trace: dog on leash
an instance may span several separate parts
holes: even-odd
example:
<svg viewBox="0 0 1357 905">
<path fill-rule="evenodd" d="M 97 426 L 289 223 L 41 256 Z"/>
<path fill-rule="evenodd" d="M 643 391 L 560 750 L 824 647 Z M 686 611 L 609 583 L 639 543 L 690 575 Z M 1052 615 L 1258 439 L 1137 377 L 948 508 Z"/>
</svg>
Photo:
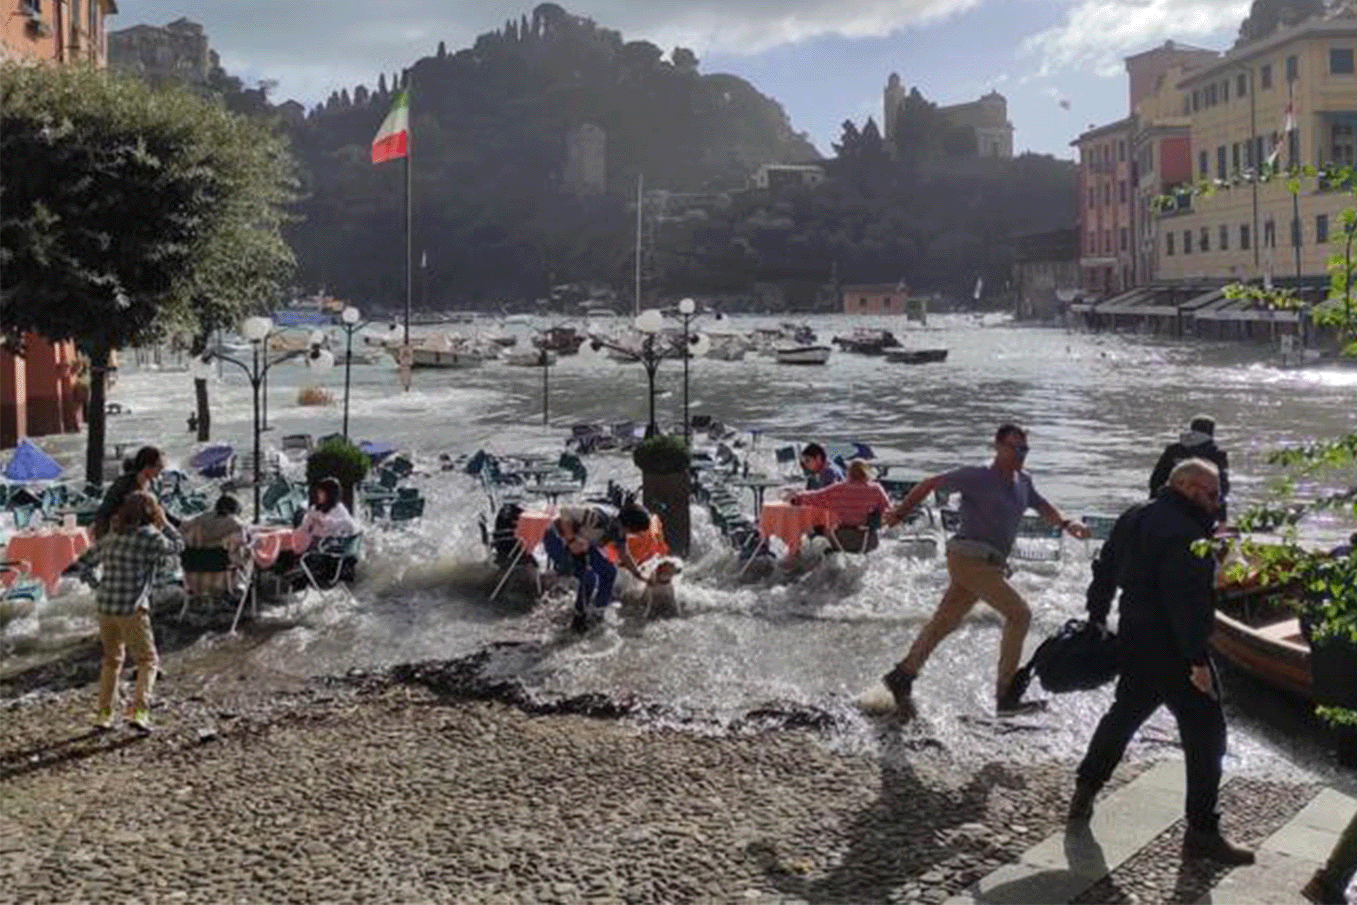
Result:
<svg viewBox="0 0 1357 905">
<path fill-rule="evenodd" d="M 633 581 L 622 597 L 623 605 L 647 618 L 671 618 L 678 615 L 678 606 L 673 581 L 682 571 L 680 565 L 672 559 L 661 559 L 654 567 L 649 580 L 644 584 Z"/>
</svg>

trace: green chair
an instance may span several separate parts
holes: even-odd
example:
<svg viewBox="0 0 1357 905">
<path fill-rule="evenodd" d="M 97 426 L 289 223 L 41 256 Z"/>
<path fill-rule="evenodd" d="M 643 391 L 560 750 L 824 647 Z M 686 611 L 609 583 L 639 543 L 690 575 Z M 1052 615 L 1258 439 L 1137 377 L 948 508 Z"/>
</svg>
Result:
<svg viewBox="0 0 1357 905">
<path fill-rule="evenodd" d="M 399 498 L 392 502 L 389 511 L 389 517 L 392 523 L 408 522 L 422 517 L 425 506 L 425 500 L 419 496 L 412 498 Z"/>
</svg>

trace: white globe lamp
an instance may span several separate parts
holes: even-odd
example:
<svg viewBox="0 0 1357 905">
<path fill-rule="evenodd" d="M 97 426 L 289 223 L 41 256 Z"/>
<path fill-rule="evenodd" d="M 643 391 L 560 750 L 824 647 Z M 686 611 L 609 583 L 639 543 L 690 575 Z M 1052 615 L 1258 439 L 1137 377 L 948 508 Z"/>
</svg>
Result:
<svg viewBox="0 0 1357 905">
<path fill-rule="evenodd" d="M 684 298 L 679 302 L 678 307 L 679 312 L 686 316 L 693 315 L 696 311 L 696 304 L 693 298 Z"/>
<path fill-rule="evenodd" d="M 361 316 L 359 311 L 356 307 L 350 306 L 346 306 L 341 314 L 341 319 L 343 323 L 351 326 L 358 323 Z"/>
<path fill-rule="evenodd" d="M 660 312 L 656 309 L 648 309 L 636 317 L 635 321 L 635 325 L 637 329 L 644 333 L 653 335 L 659 332 L 663 329 L 663 318 Z"/>
<path fill-rule="evenodd" d="M 241 335 L 248 341 L 252 343 L 262 343 L 274 327 L 270 318 L 261 316 L 253 316 L 244 320 L 241 327 Z"/>
</svg>

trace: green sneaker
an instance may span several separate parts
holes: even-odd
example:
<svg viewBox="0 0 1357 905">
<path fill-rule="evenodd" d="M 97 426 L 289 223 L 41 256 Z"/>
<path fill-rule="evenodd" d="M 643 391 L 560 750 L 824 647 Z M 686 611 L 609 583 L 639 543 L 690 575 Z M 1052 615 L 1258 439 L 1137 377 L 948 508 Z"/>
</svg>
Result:
<svg viewBox="0 0 1357 905">
<path fill-rule="evenodd" d="M 105 731 L 109 730 L 113 727 L 114 719 L 113 711 L 109 709 L 100 710 L 97 720 L 93 724 L 93 728 L 98 731 Z"/>
<path fill-rule="evenodd" d="M 149 718 L 149 711 L 145 708 L 138 708 L 133 711 L 129 719 L 130 726 L 139 732 L 149 734 L 152 730 Z"/>
</svg>

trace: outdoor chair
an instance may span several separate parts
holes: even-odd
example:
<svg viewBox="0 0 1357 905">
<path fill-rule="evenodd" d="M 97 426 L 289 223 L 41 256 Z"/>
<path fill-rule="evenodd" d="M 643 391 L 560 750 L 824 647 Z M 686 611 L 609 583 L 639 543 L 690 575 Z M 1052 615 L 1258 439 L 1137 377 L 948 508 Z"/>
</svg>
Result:
<svg viewBox="0 0 1357 905">
<path fill-rule="evenodd" d="M 313 448 L 313 440 L 310 434 L 294 434 L 284 436 L 281 441 L 281 449 L 284 455 L 302 457 L 310 453 Z"/>
<path fill-rule="evenodd" d="M 388 513 L 390 521 L 394 523 L 408 522 L 422 517 L 425 506 L 425 500 L 421 497 L 399 497 L 391 502 Z"/>
<path fill-rule="evenodd" d="M 180 553 L 180 562 L 184 575 L 185 599 L 178 618 L 183 621 L 190 605 L 195 600 L 235 599 L 237 605 L 230 632 L 234 634 L 243 611 L 247 598 L 252 600 L 252 613 L 256 618 L 258 609 L 254 578 L 254 561 L 252 556 L 244 556 L 245 564 L 240 568 L 233 560 L 232 551 L 226 547 L 188 547 Z M 237 572 L 242 575 L 244 591 L 237 595 L 233 593 L 231 576 Z M 194 589 L 194 585 L 200 582 L 207 585 L 220 584 L 220 589 L 205 593 Z M 216 581 L 208 580 L 204 581 L 196 576 L 220 576 Z"/>
<path fill-rule="evenodd" d="M 318 538 L 313 548 L 298 558 L 297 565 L 282 576 L 283 585 L 289 587 L 302 580 L 318 591 L 324 591 L 339 587 L 351 598 L 352 594 L 347 585 L 356 579 L 356 569 L 361 554 L 362 534 L 345 537 L 332 537 Z"/>
<path fill-rule="evenodd" d="M 570 453 L 562 453 L 557 463 L 559 468 L 570 473 L 573 480 L 579 483 L 582 488 L 587 483 L 588 470 L 579 457 Z"/>
<path fill-rule="evenodd" d="M 410 476 L 414 470 L 414 466 L 410 459 L 402 455 L 395 455 L 390 458 L 384 463 L 383 468 L 396 476 L 397 480 L 403 479 Z"/>
<path fill-rule="evenodd" d="M 799 457 L 799 451 L 797 446 L 793 445 L 789 445 L 778 448 L 775 452 L 775 457 L 778 464 L 788 464 L 798 461 Z"/>
<path fill-rule="evenodd" d="M 0 602 L 8 604 L 38 603 L 46 598 L 46 587 L 43 581 L 32 574 L 30 562 L 14 560 L 12 561 L 0 561 Z"/>
<path fill-rule="evenodd" d="M 1059 561 L 1063 553 L 1063 529 L 1049 524 L 1041 516 L 1029 515 L 1023 516 L 1019 523 L 1017 537 L 1010 555 L 1013 559 L 1031 562 L 1046 562 Z M 1047 542 L 1055 540 L 1054 545 Z"/>
</svg>

